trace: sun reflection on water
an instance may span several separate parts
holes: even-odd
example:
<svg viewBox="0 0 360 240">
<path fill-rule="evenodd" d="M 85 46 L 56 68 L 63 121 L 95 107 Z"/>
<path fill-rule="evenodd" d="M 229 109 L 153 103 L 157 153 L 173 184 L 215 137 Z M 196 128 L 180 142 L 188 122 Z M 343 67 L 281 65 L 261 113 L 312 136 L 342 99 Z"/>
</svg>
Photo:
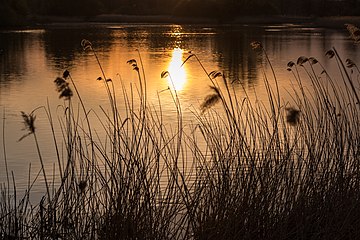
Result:
<svg viewBox="0 0 360 240">
<path fill-rule="evenodd" d="M 171 77 L 169 78 L 168 79 L 170 88 L 179 91 L 183 90 L 185 86 L 187 80 L 187 76 L 185 66 L 182 66 L 183 60 L 183 50 L 179 48 L 174 48 L 172 53 L 172 57 L 168 67 L 168 73 L 169 71 Z"/>
</svg>

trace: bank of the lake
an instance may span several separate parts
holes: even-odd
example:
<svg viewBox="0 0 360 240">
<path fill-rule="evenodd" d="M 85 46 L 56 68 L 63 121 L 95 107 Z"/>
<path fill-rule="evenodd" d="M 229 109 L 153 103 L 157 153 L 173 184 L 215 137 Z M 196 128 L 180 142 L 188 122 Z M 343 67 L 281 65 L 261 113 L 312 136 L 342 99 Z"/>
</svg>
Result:
<svg viewBox="0 0 360 240">
<path fill-rule="evenodd" d="M 352 23 L 350 24 L 360 25 L 360 16 L 332 16 L 328 17 L 306 16 L 262 15 L 252 16 L 239 16 L 229 19 L 221 19 L 201 17 L 185 17 L 169 15 L 135 15 L 113 14 L 103 14 L 91 17 L 75 16 L 70 17 L 56 16 L 29 16 L 14 27 L 22 28 L 41 27 L 49 25 L 60 25 L 64 26 L 68 25 L 70 26 L 84 24 L 104 23 L 123 24 L 133 23 L 142 24 L 217 24 L 262 24 L 260 25 L 269 24 L 303 24 L 314 27 L 337 28 L 343 28 L 344 24 Z"/>
</svg>

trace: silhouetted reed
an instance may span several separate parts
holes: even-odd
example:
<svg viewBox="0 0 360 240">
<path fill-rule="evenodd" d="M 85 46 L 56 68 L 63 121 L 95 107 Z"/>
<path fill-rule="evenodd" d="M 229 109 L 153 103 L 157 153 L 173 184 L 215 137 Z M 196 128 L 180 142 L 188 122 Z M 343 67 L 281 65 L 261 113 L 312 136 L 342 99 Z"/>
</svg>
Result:
<svg viewBox="0 0 360 240">
<path fill-rule="evenodd" d="M 294 83 L 293 89 L 289 90 L 291 103 L 282 100 L 275 72 L 271 66 L 274 85 L 265 75 L 264 80 L 269 104 L 251 100 L 246 91 L 240 94 L 230 84 L 223 73 L 218 71 L 208 72 L 196 54 L 190 53 L 182 64 L 199 64 L 209 81 L 211 92 L 193 112 L 196 121 L 194 125 L 184 125 L 179 96 L 175 89 L 168 88 L 159 95 L 159 103 L 163 94 L 168 94 L 173 99 L 177 122 L 168 126 L 163 118 L 161 103 L 158 109 L 147 103 L 145 71 L 140 60 L 131 59 L 127 62 L 138 74 L 138 85 L 128 91 L 121 79 L 107 79 L 91 42 L 84 40 L 82 44 L 85 50 L 92 50 L 102 72 L 101 80 L 109 97 L 111 114 L 102 106 L 100 112 L 87 109 L 70 73 L 66 72 L 54 81 L 61 97 L 65 88 L 73 93 L 64 95 L 63 111 L 59 118 L 62 136 L 55 135 L 55 125 L 49 107 L 44 108 L 50 123 L 57 152 L 59 177 L 56 186 L 46 180 L 47 194 L 35 208 L 29 206 L 30 182 L 25 196 L 18 200 L 14 179 L 12 184 L 14 189 L 12 194 L 9 190 L 9 183 L 1 189 L 0 204 L 0 230 L 2 238 L 75 239 L 357 239 L 360 227 L 360 161 L 359 101 L 357 94 L 359 72 L 354 62 L 347 59 L 344 63 L 334 48 L 325 54 L 338 64 L 341 79 L 333 79 L 324 67 L 315 58 L 302 56 L 288 63 L 287 68 Z M 28 133 L 23 136 L 35 135 L 35 114 L 31 113 L 22 115 Z M 254 42 L 252 47 L 260 51 L 271 65 L 262 43 Z M 125 111 L 119 112 L 116 101 L 121 92 Z M 95 131 L 104 132 L 104 137 L 91 129 L 95 120 L 102 128 Z M 163 71 L 160 78 L 171 77 L 171 73 Z M 311 81 L 311 89 L 304 86 L 304 79 Z M 74 101 L 80 101 L 80 112 L 75 106 Z M 65 150 L 60 149 L 61 141 Z"/>
<path fill-rule="evenodd" d="M 215 93 L 210 94 L 205 97 L 204 101 L 201 105 L 200 108 L 202 111 L 203 112 L 207 109 L 211 108 L 213 106 L 220 100 L 220 96 L 221 96 L 219 91 L 216 87 L 210 86 L 210 90 L 211 88 L 214 92 Z"/>
</svg>

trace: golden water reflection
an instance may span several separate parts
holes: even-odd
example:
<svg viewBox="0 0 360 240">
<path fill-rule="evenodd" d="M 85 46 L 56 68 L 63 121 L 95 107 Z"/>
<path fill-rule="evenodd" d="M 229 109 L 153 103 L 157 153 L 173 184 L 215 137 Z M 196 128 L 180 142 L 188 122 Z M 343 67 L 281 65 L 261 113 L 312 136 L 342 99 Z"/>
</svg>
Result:
<svg viewBox="0 0 360 240">
<path fill-rule="evenodd" d="M 185 86 L 187 81 L 187 77 L 186 66 L 182 66 L 183 60 L 183 50 L 179 48 L 174 48 L 172 52 L 172 57 L 169 64 L 168 69 L 169 74 L 170 72 L 170 76 L 168 79 L 168 83 L 170 88 L 174 90 L 180 91 L 184 89 Z"/>
<path fill-rule="evenodd" d="M 169 91 L 161 91 L 169 87 L 181 92 L 179 96 L 184 118 L 193 120 L 193 109 L 199 109 L 200 104 L 209 92 L 209 80 L 194 58 L 181 67 L 182 62 L 188 57 L 187 51 L 196 52 L 207 71 L 218 70 L 224 71 L 240 99 L 247 97 L 267 102 L 267 90 L 264 84 L 262 68 L 263 58 L 249 48 L 250 42 L 256 40 L 264 44 L 274 67 L 280 90 L 286 93 L 280 97 L 286 101 L 287 93 L 291 91 L 292 75 L 285 69 L 289 60 L 295 60 L 300 56 L 314 56 L 331 69 L 336 69 L 336 63 L 326 58 L 324 53 L 335 44 L 338 51 L 348 58 L 360 61 L 354 44 L 346 38 L 343 33 L 326 29 L 284 29 L 284 31 L 262 31 L 260 27 L 228 26 L 211 27 L 207 26 L 151 25 L 124 25 L 115 28 L 99 25 L 99 27 L 73 28 L 59 28 L 42 30 L 0 31 L 0 111 L 6 113 L 6 130 L 1 135 L 6 135 L 9 169 L 13 170 L 20 185 L 27 187 L 27 167 L 32 159 L 37 159 L 30 138 L 18 143 L 17 140 L 23 135 L 20 111 L 28 112 L 49 102 L 54 113 L 63 115 L 53 81 L 58 76 L 66 69 L 70 71 L 87 109 L 101 113 L 100 106 L 107 111 L 109 107 L 107 94 L 102 82 L 95 81 L 101 74 L 96 60 L 91 52 L 84 52 L 80 45 L 80 40 L 85 37 L 91 40 L 107 77 L 113 79 L 120 113 L 125 116 L 127 110 L 124 90 L 133 91 L 135 95 L 139 87 L 138 74 L 126 62 L 131 59 L 136 59 L 140 65 L 138 49 L 142 57 L 146 76 L 149 102 L 154 103 L 161 102 L 161 113 L 170 125 L 177 120 L 177 110 Z M 53 163 L 52 134 L 48 127 L 48 121 L 45 113 L 38 110 L 37 131 L 40 141 L 43 141 L 43 151 L 45 166 L 52 173 Z M 4 162 L 0 160 L 0 183 L 4 180 Z M 101 125 L 96 117 L 92 123 L 93 129 L 102 129 Z M 171 78 L 161 79 L 160 75 L 163 70 L 170 72 Z M 31 169 L 40 169 L 39 161 L 33 161 Z M 34 186 L 32 190 L 42 192 L 44 185 L 40 183 L 38 187 Z M 272 77 L 270 67 L 264 64 L 266 75 Z M 311 88 L 311 82 L 303 82 L 304 86 Z M 269 84 L 276 82 L 271 78 Z M 4 154 L 0 148 L 0 157 Z M 248 91 L 245 96 L 243 89 Z M 270 30 L 275 27 L 267 26 Z"/>
</svg>

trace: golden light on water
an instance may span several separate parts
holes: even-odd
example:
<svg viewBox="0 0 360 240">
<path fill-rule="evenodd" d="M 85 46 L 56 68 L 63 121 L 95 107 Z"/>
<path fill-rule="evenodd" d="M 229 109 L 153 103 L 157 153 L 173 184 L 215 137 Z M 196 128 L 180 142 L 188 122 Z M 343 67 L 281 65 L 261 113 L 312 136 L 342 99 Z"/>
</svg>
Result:
<svg viewBox="0 0 360 240">
<path fill-rule="evenodd" d="M 168 78 L 168 83 L 171 89 L 173 89 L 179 91 L 183 90 L 187 80 L 187 76 L 185 66 L 181 66 L 183 62 L 183 50 L 179 48 L 174 48 L 173 52 L 172 53 L 172 57 L 168 67 L 168 73 L 169 71 L 171 77 Z"/>
</svg>

